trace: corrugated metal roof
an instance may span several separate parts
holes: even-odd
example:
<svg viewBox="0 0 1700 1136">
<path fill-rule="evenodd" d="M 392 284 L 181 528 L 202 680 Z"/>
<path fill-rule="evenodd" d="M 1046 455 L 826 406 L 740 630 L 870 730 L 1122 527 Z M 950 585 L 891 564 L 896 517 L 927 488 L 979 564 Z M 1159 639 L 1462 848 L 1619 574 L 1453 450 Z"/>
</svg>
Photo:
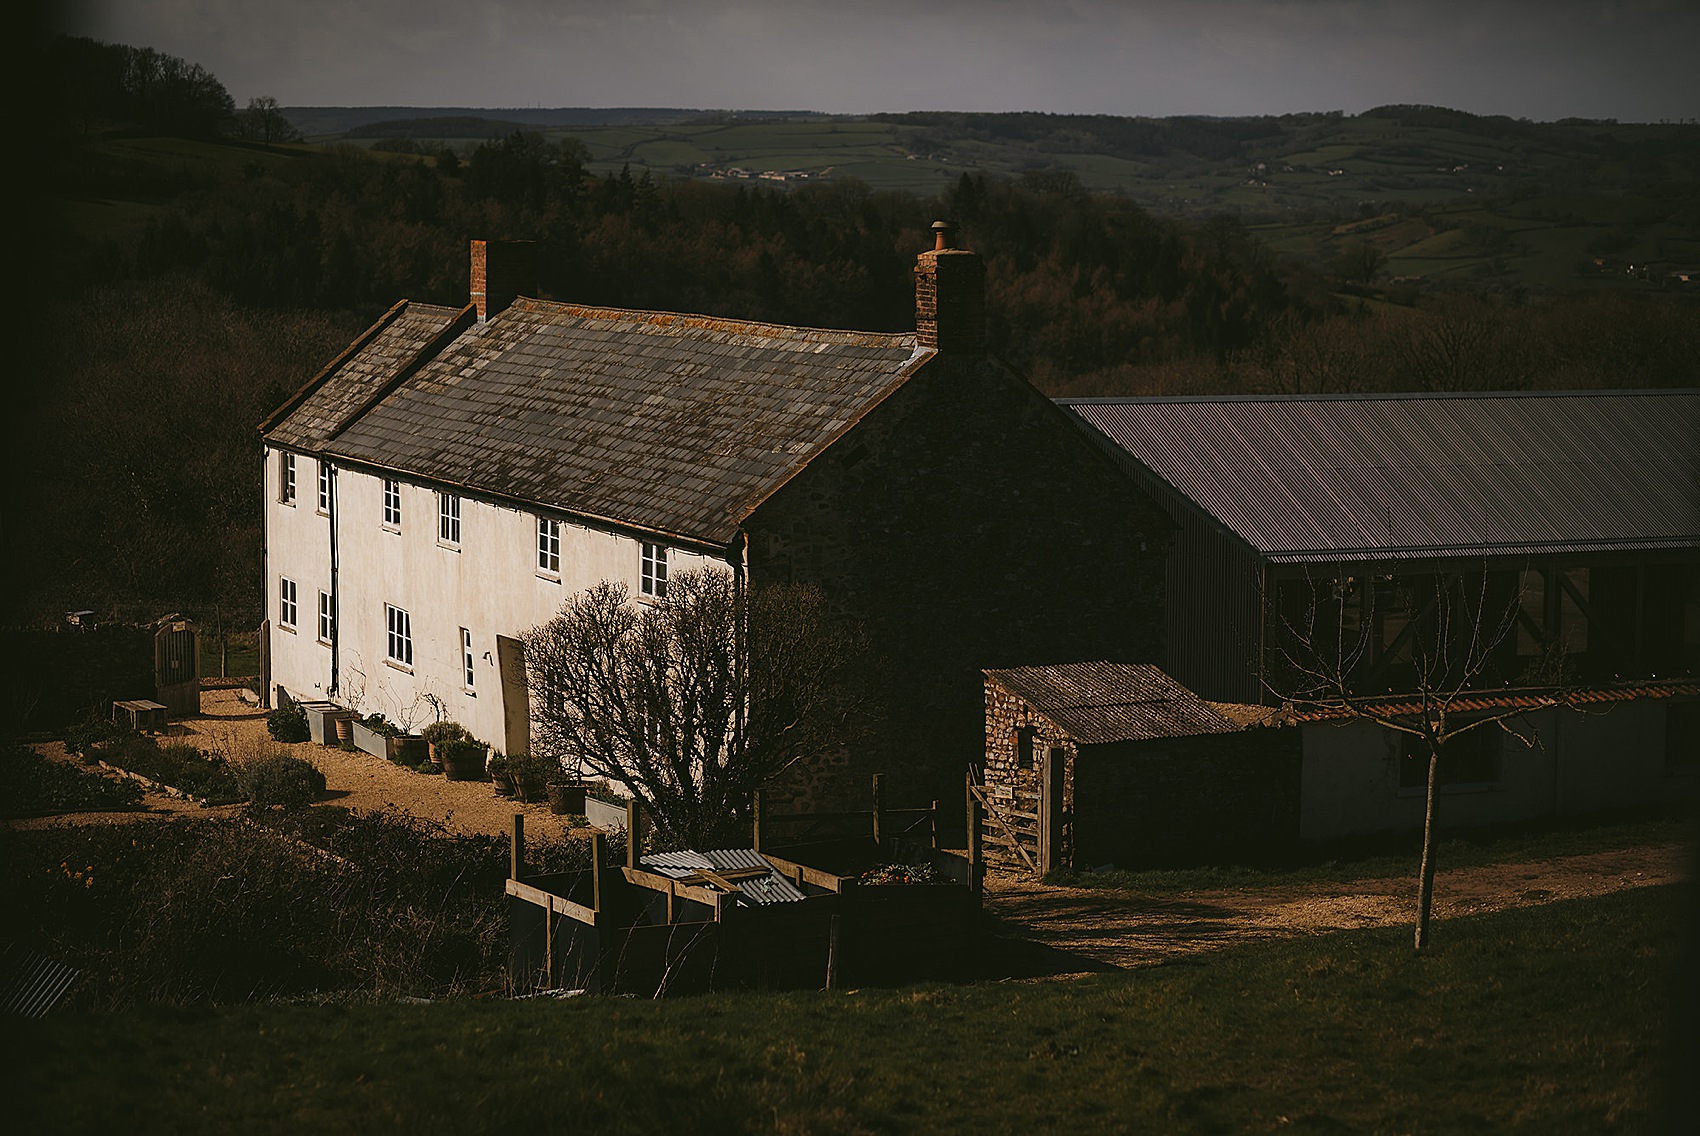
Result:
<svg viewBox="0 0 1700 1136">
<path fill-rule="evenodd" d="M 421 477 L 715 545 L 729 542 L 745 515 L 932 356 L 911 334 L 880 334 L 787 327 L 673 314 L 589 308 L 522 298 L 487 322 L 469 327 L 376 403 L 359 413 L 363 400 L 403 373 L 429 325 L 398 317 L 267 434 L 275 443 L 320 446 L 326 453 Z M 340 433 L 326 434 L 341 414 Z"/>
<path fill-rule="evenodd" d="M 1079 743 L 1090 744 L 1231 732 L 1243 728 L 1152 664 L 1083 663 L 986 670 L 987 676 L 1049 718 Z"/>
<path fill-rule="evenodd" d="M 1448 714 L 1488 713 L 1506 710 L 1547 708 L 1557 706 L 1593 707 L 1628 701 L 1700 696 L 1700 682 L 1653 682 L 1560 691 L 1552 690 L 1517 690 L 1465 692 L 1448 700 L 1445 706 Z M 1267 724 L 1283 724 L 1340 720 L 1353 717 L 1353 710 L 1344 706 L 1320 706 L 1282 710 Z M 1421 714 L 1425 708 L 1421 699 L 1395 697 L 1367 700 L 1360 705 L 1377 713 L 1395 717 L 1408 717 Z"/>
<path fill-rule="evenodd" d="M 1526 393 L 1061 400 L 1060 405 L 1094 428 L 1268 559 L 1287 562 L 1580 552 L 1700 547 L 1700 390 L 1575 393 Z"/>
<path fill-rule="evenodd" d="M 719 872 L 759 869 L 767 869 L 768 875 L 737 881 L 741 899 L 755 906 L 762 906 L 800 901 L 806 897 L 792 882 L 780 874 L 754 849 L 722 849 L 703 852 L 692 850 L 651 853 L 640 858 L 639 864 L 646 869 L 676 880 L 685 879 L 704 869 Z"/>
</svg>

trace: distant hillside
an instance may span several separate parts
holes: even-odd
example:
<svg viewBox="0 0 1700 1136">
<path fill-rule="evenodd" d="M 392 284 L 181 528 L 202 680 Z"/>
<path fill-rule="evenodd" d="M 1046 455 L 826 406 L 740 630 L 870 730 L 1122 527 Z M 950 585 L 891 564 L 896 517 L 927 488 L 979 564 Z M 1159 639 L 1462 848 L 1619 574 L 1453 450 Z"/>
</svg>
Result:
<svg viewBox="0 0 1700 1136">
<path fill-rule="evenodd" d="M 336 135 L 354 136 L 353 131 L 379 123 L 427 119 L 454 119 L 497 120 L 532 127 L 660 125 L 720 116 L 797 119 L 823 119 L 829 116 L 809 111 L 741 111 L 680 108 L 592 108 L 588 107 L 524 108 L 416 107 L 283 107 L 283 113 L 305 136 L 316 139 Z"/>
</svg>

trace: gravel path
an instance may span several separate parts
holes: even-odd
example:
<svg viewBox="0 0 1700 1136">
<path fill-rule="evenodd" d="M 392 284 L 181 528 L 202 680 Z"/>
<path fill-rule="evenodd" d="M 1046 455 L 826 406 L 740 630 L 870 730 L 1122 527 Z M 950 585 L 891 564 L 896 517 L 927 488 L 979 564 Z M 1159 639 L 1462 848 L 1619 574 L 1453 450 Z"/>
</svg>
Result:
<svg viewBox="0 0 1700 1136">
<path fill-rule="evenodd" d="M 236 760 L 265 746 L 279 747 L 314 762 L 326 775 L 327 792 L 322 801 L 363 811 L 392 807 L 459 832 L 506 835 L 516 812 L 524 814 L 527 834 L 553 837 L 567 831 L 562 818 L 551 814 L 546 804 L 528 804 L 496 797 L 490 783 L 448 781 L 444 776 L 420 774 L 367 754 L 305 742 L 281 746 L 270 739 L 265 726 L 265 712 L 242 700 L 236 690 L 203 691 L 201 716 L 172 724 L 173 737 Z M 241 809 L 241 805 L 210 809 L 152 792 L 145 797 L 145 814 L 163 819 L 183 815 L 203 817 Z M 57 824 L 122 822 L 136 818 L 136 812 L 78 814 L 12 822 L 15 827 L 26 828 Z M 66 752 L 58 742 L 37 747 L 49 756 L 63 758 Z"/>
</svg>

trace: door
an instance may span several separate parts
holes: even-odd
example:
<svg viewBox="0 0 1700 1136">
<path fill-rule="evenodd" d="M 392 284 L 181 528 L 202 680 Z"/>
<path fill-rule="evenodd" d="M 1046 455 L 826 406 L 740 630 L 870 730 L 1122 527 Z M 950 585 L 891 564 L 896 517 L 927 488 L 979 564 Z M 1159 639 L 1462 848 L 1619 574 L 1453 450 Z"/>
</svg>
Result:
<svg viewBox="0 0 1700 1136">
<path fill-rule="evenodd" d="M 529 702 L 523 642 L 516 638 L 498 635 L 496 639 L 498 664 L 504 719 L 504 752 L 510 755 L 529 753 Z"/>
</svg>

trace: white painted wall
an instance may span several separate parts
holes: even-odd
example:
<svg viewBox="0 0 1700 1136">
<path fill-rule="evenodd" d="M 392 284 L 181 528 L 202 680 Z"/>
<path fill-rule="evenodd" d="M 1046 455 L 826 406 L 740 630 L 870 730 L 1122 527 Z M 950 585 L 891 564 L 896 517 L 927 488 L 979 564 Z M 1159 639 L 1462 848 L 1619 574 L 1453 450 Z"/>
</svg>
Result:
<svg viewBox="0 0 1700 1136">
<path fill-rule="evenodd" d="M 1619 703 L 1600 711 L 1543 710 L 1510 722 L 1533 746 L 1503 734 L 1499 738 L 1499 780 L 1492 785 L 1443 787 L 1439 808 L 1443 824 L 1451 827 L 1510 823 L 1542 816 L 1569 815 L 1695 798 L 1700 792 L 1700 776 L 1665 769 L 1665 702 L 1650 700 Z M 1309 841 L 1385 831 L 1421 829 L 1425 802 L 1425 790 L 1399 788 L 1398 736 L 1365 721 L 1303 726 L 1300 837 Z"/>
<path fill-rule="evenodd" d="M 461 540 L 457 549 L 438 542 L 438 498 L 435 489 L 401 480 L 402 522 L 398 531 L 382 524 L 382 477 L 359 470 L 339 469 L 336 474 L 339 607 L 339 685 L 333 700 L 416 729 L 436 718 L 427 695 L 441 701 L 444 715 L 500 748 L 504 737 L 502 694 L 497 666 L 496 636 L 517 636 L 554 616 L 567 598 L 606 579 L 624 583 L 633 599 L 640 596 L 641 549 L 639 539 L 561 520 L 561 573 L 547 576 L 537 569 L 537 514 L 470 498 L 461 499 Z M 268 504 L 268 568 L 274 593 L 280 573 L 303 572 L 302 619 L 308 619 L 308 579 L 315 618 L 318 587 L 329 588 L 329 526 L 305 495 L 293 509 L 277 504 L 274 491 Z M 297 697 L 328 698 L 331 649 L 317 645 L 313 627 L 273 633 L 273 679 Z M 414 663 L 410 671 L 386 661 L 386 604 L 405 609 L 411 617 Z M 675 548 L 669 554 L 669 575 L 726 565 L 722 560 Z M 473 634 L 474 682 L 469 690 L 463 681 L 460 635 L 463 626 Z M 267 453 L 268 476 L 275 487 L 277 456 Z M 311 469 L 311 459 L 298 458 L 298 468 Z"/>
</svg>

